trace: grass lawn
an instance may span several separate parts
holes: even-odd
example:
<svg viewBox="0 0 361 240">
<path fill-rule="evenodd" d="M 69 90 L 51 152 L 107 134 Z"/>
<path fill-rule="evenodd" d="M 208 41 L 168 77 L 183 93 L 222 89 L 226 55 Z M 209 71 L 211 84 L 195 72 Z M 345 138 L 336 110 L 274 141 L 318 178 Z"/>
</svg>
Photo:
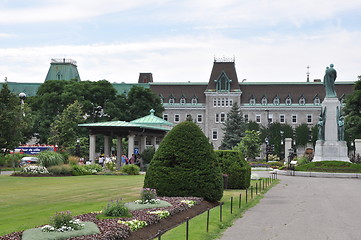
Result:
<svg viewBox="0 0 361 240">
<path fill-rule="evenodd" d="M 200 215 L 189 220 L 188 239 L 194 239 L 211 240 L 218 239 L 225 230 L 232 225 L 235 220 L 241 217 L 243 212 L 257 204 L 262 197 L 264 193 L 268 191 L 271 187 L 279 182 L 279 180 L 275 180 L 271 185 L 260 192 L 256 196 L 255 187 L 256 183 L 258 183 L 258 190 L 261 185 L 263 189 L 263 184 L 261 180 L 259 181 L 252 181 L 251 183 L 253 187 L 253 199 L 251 199 L 251 192 L 249 188 L 248 193 L 248 200 L 246 204 L 246 190 L 228 190 L 224 191 L 224 195 L 221 201 L 224 202 L 222 209 L 222 222 L 220 222 L 220 207 L 216 207 L 210 210 L 209 219 L 209 228 L 207 233 L 206 229 L 207 217 L 207 212 Z M 172 229 L 161 236 L 161 240 L 182 240 L 186 239 L 186 222 Z M 242 196 L 241 207 L 239 209 L 239 200 L 240 192 Z M 233 197 L 232 214 L 231 213 L 231 197 Z"/>
<path fill-rule="evenodd" d="M 139 198 L 144 179 L 144 175 L 127 176 L 100 176 L 90 175 L 88 176 L 66 177 L 22 177 L 0 176 L 0 184 L 1 188 L 0 201 L 0 236 L 13 232 L 29 229 L 49 222 L 49 218 L 57 212 L 62 211 L 69 210 L 75 215 L 101 210 L 106 205 L 108 201 L 120 198 L 125 202 L 133 201 Z"/>
</svg>

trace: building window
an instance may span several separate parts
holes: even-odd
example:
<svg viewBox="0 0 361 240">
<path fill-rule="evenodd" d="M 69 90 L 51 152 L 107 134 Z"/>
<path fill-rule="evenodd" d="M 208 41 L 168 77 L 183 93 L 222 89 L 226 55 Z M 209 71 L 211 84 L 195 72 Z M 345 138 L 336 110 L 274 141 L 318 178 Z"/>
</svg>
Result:
<svg viewBox="0 0 361 240">
<path fill-rule="evenodd" d="M 281 123 L 285 123 L 286 122 L 285 119 L 285 115 L 284 114 L 280 114 L 279 117 L 279 122 Z"/>
<path fill-rule="evenodd" d="M 233 105 L 233 99 L 229 99 L 229 106 L 232 107 Z"/>
<path fill-rule="evenodd" d="M 180 104 L 184 105 L 186 103 L 186 99 L 182 97 L 180 100 Z"/>
<path fill-rule="evenodd" d="M 168 114 L 163 114 L 163 120 L 168 121 Z"/>
<path fill-rule="evenodd" d="M 280 103 L 280 101 L 278 97 L 276 97 L 275 99 L 274 97 L 273 104 L 275 105 L 279 105 Z"/>
<path fill-rule="evenodd" d="M 197 117 L 197 123 L 202 123 L 203 119 L 203 115 L 202 114 L 198 114 Z"/>
<path fill-rule="evenodd" d="M 307 114 L 307 122 L 308 124 L 312 124 L 313 123 L 312 114 Z"/>
<path fill-rule="evenodd" d="M 292 115 L 292 122 L 293 124 L 297 124 L 297 115 Z"/>
<path fill-rule="evenodd" d="M 246 114 L 244 116 L 244 121 L 247 122 L 249 121 L 249 116 L 250 115 Z"/>
<path fill-rule="evenodd" d="M 164 101 L 163 97 L 160 97 L 160 101 L 162 105 L 164 102 Z"/>
<path fill-rule="evenodd" d="M 197 98 L 192 98 L 191 104 L 192 103 L 194 105 L 198 103 L 197 100 Z"/>
<path fill-rule="evenodd" d="M 226 114 L 225 113 L 221 113 L 220 116 L 220 122 L 223 123 L 225 122 L 226 118 Z"/>
<path fill-rule="evenodd" d="M 215 115 L 215 122 L 218 123 L 219 121 L 219 114 L 217 112 Z"/>
<path fill-rule="evenodd" d="M 179 114 L 175 114 L 174 117 L 174 122 L 179 122 L 180 120 L 180 115 Z"/>
<path fill-rule="evenodd" d="M 218 129 L 212 129 L 212 140 L 218 140 Z"/>
<path fill-rule="evenodd" d="M 251 98 L 249 102 L 251 106 L 252 105 L 255 105 L 256 103 L 256 102 L 255 98 Z"/>
<path fill-rule="evenodd" d="M 225 99 L 223 98 L 221 99 L 222 105 L 223 108 L 225 105 Z"/>
<path fill-rule="evenodd" d="M 263 105 L 267 105 L 268 101 L 266 97 L 263 97 L 261 101 L 262 106 Z"/>
<path fill-rule="evenodd" d="M 228 107 L 229 105 L 229 99 L 227 97 L 225 100 L 225 106 Z"/>
<path fill-rule="evenodd" d="M 292 103 L 292 101 L 290 97 L 287 97 L 285 101 L 286 106 L 287 105 L 291 105 Z"/>
<path fill-rule="evenodd" d="M 301 97 L 299 100 L 299 104 L 301 105 L 305 105 L 306 103 L 306 101 L 304 97 Z"/>
<path fill-rule="evenodd" d="M 268 114 L 268 123 L 266 124 L 270 124 L 273 123 L 273 114 Z"/>
<path fill-rule="evenodd" d="M 219 97 L 217 100 L 217 105 L 218 107 L 221 106 L 221 99 Z"/>
<path fill-rule="evenodd" d="M 173 105 L 175 101 L 174 98 L 170 98 L 169 100 L 169 104 L 172 104 Z"/>
<path fill-rule="evenodd" d="M 316 105 L 320 105 L 321 101 L 320 102 L 320 98 L 316 97 L 314 100 L 314 104 Z"/>
<path fill-rule="evenodd" d="M 258 115 L 257 113 L 256 117 L 255 121 L 256 119 L 256 123 L 261 123 L 261 115 Z"/>
<path fill-rule="evenodd" d="M 213 107 L 216 107 L 217 105 L 217 99 L 215 97 L 213 100 Z"/>
</svg>

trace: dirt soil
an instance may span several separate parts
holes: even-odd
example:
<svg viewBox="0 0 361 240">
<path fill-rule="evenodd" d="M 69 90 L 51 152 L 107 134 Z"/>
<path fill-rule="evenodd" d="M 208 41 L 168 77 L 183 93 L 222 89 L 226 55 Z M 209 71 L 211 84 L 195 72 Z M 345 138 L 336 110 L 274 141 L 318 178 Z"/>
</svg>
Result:
<svg viewBox="0 0 361 240">
<path fill-rule="evenodd" d="M 161 219 L 158 223 L 150 225 L 141 229 L 131 233 L 127 240 L 144 240 L 153 239 L 157 237 L 159 232 L 162 234 L 167 231 L 185 222 L 188 217 L 190 219 L 196 216 L 201 214 L 209 209 L 219 205 L 219 203 L 211 203 L 203 200 L 200 204 L 194 206 L 186 211 L 181 212 L 167 218 Z"/>
</svg>

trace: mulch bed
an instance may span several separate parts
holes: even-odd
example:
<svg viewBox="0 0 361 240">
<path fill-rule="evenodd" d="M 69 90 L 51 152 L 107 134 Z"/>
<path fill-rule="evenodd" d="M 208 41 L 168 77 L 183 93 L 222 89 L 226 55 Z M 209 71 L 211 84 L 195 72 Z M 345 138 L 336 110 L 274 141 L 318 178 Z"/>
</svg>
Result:
<svg viewBox="0 0 361 240">
<path fill-rule="evenodd" d="M 146 209 L 130 211 L 133 216 L 132 218 L 121 218 L 98 220 L 95 213 L 91 213 L 80 215 L 73 217 L 85 221 L 90 221 L 97 224 L 101 232 L 100 234 L 69 238 L 72 240 L 114 240 L 118 239 L 135 240 L 141 240 L 152 239 L 156 237 L 159 231 L 164 232 L 181 224 L 188 218 L 192 218 L 218 205 L 218 203 L 212 203 L 205 201 L 201 198 L 189 197 L 163 197 L 158 199 L 169 202 L 173 206 L 162 208 L 152 208 L 151 211 L 162 210 L 167 210 L 170 212 L 170 216 L 164 219 L 161 219 L 156 215 L 149 214 L 150 209 Z M 116 222 L 119 220 L 130 220 L 135 219 L 146 221 L 149 225 L 133 233 L 128 226 Z M 22 232 L 16 232 L 4 236 L 0 236 L 0 240 L 21 240 Z M 181 203 L 181 200 L 194 200 L 198 204 L 190 208 L 189 208 L 187 204 Z"/>
</svg>

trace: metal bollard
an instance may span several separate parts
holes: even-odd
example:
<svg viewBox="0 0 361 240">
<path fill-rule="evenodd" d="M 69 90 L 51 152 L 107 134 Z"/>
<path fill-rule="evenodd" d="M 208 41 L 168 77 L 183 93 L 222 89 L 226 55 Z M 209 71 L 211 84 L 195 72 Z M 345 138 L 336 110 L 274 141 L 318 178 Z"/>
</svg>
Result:
<svg viewBox="0 0 361 240">
<path fill-rule="evenodd" d="M 220 205 L 220 222 L 222 222 L 222 208 L 223 202 L 221 202 Z"/>
<path fill-rule="evenodd" d="M 241 206 L 242 194 L 240 192 L 239 199 L 239 208 L 241 208 Z"/>
<path fill-rule="evenodd" d="M 187 218 L 186 221 L 186 240 L 190 239 L 188 238 L 189 234 L 189 218 Z"/>
<path fill-rule="evenodd" d="M 231 202 L 229 203 L 231 203 L 230 210 L 231 215 L 233 212 L 233 195 L 231 198 Z"/>
<path fill-rule="evenodd" d="M 208 207 L 207 212 L 207 217 L 206 230 L 208 233 L 209 229 L 209 222 L 210 214 L 210 210 Z"/>
</svg>

